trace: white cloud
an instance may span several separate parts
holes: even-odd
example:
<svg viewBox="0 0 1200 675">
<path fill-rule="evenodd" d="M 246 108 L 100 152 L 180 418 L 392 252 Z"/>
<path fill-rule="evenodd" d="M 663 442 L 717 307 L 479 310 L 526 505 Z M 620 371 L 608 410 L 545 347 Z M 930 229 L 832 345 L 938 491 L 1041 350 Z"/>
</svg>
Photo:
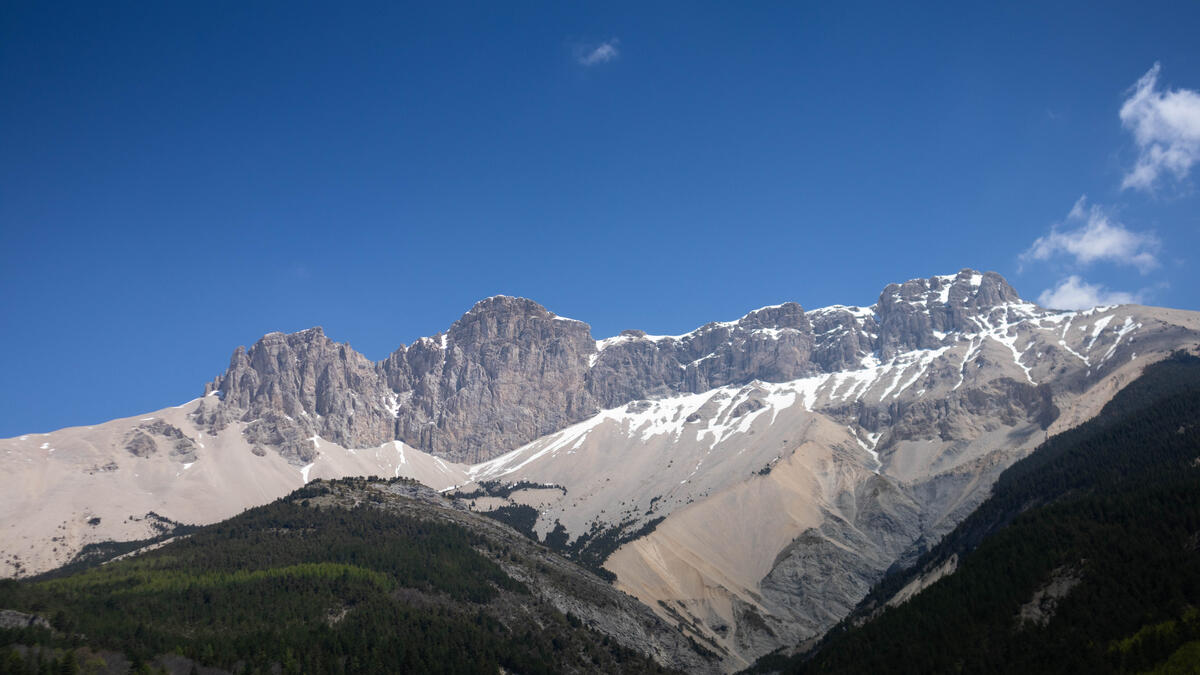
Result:
<svg viewBox="0 0 1200 675">
<path fill-rule="evenodd" d="M 1192 166 L 1200 160 L 1200 93 L 1188 89 L 1158 90 L 1158 79 L 1161 66 L 1157 63 L 1140 78 L 1123 104 L 1119 113 L 1123 126 L 1133 134 L 1140 151 L 1136 164 L 1123 179 L 1122 187 L 1151 190 L 1161 175 L 1168 172 L 1178 179 L 1184 179 Z"/>
<path fill-rule="evenodd" d="M 581 65 L 588 66 L 592 66 L 613 61 L 619 56 L 618 41 L 616 38 L 604 42 L 594 47 L 582 48 L 577 55 L 577 60 Z"/>
<path fill-rule="evenodd" d="M 1071 310 L 1084 309 L 1101 305 L 1141 303 L 1142 293 L 1133 294 L 1119 291 L 1110 291 L 1100 284 L 1089 284 L 1075 274 L 1061 280 L 1053 289 L 1047 289 L 1038 296 L 1038 304 L 1046 308 Z"/>
<path fill-rule="evenodd" d="M 1113 219 L 1104 209 L 1097 205 L 1088 205 L 1085 197 L 1081 197 L 1074 205 L 1063 224 L 1052 225 L 1050 233 L 1037 239 L 1019 258 L 1023 264 L 1030 261 L 1046 261 L 1059 254 L 1071 256 L 1076 264 L 1085 265 L 1099 261 L 1104 261 L 1137 267 L 1140 272 L 1145 273 L 1157 267 L 1159 263 L 1156 255 L 1160 246 L 1159 240 L 1153 233 L 1132 231 Z"/>
</svg>

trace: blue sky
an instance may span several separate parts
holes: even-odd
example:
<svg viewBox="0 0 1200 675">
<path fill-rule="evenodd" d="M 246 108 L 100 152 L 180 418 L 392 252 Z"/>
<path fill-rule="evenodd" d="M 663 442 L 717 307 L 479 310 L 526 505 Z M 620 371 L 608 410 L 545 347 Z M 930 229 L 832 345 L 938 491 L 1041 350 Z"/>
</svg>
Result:
<svg viewBox="0 0 1200 675">
<path fill-rule="evenodd" d="M 500 293 L 532 297 L 558 313 L 588 321 L 599 338 L 631 327 L 672 334 L 786 299 L 813 307 L 834 303 L 871 304 L 886 283 L 974 267 L 1002 272 L 1026 298 L 1066 305 L 1120 299 L 1199 310 L 1200 172 L 1200 3 L 1100 3 L 962 8 L 963 2 L 899 9 L 891 3 L 761 3 L 641 3 L 320 4 L 310 3 L 7 3 L 0 7 L 0 350 L 7 382 L 0 396 L 0 437 L 100 421 L 184 402 L 225 367 L 232 349 L 272 330 L 294 331 L 315 325 L 377 360 L 399 345 L 444 329 L 480 298 Z"/>
</svg>

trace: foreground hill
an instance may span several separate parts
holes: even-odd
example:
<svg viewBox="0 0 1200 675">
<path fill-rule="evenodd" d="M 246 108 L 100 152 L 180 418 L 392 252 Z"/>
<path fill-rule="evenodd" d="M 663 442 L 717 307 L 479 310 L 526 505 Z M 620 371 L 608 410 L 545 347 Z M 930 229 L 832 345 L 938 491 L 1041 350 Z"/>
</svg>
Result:
<svg viewBox="0 0 1200 675">
<path fill-rule="evenodd" d="M 13 668 L 20 653 L 28 663 L 69 657 L 79 663 L 99 656 L 116 669 L 146 663 L 187 671 L 192 665 L 234 672 L 395 672 L 496 673 L 500 668 L 520 673 L 713 671 L 716 662 L 644 607 L 587 572 L 493 520 L 459 509 L 432 491 L 411 481 L 350 479 L 334 482 L 316 481 L 285 498 L 132 557 L 82 572 L 0 584 L 0 608 L 49 618 L 52 628 L 34 618 L 30 627 L 0 629 L 0 645 L 20 645 L 17 652 L 2 646 L 0 661 Z"/>
<path fill-rule="evenodd" d="M 1182 354 L 1148 368 L 1143 376 L 1119 393 L 1094 420 L 1053 438 L 999 477 L 992 496 L 911 570 L 894 575 L 875 588 L 857 612 L 812 653 L 790 659 L 764 658 L 758 670 L 824 673 L 899 672 L 915 673 L 954 672 L 1197 672 L 1200 661 L 1200 359 Z"/>
</svg>

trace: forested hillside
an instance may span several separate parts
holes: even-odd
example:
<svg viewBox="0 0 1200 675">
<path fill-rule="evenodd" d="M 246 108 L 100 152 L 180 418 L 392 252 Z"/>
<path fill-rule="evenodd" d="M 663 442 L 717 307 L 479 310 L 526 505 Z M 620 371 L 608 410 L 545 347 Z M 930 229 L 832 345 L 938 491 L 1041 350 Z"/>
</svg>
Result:
<svg viewBox="0 0 1200 675">
<path fill-rule="evenodd" d="M 437 499 L 418 486 L 392 481 L 390 485 L 351 479 L 332 483 L 315 482 L 289 496 L 136 557 L 56 579 L 0 582 L 0 607 L 47 618 L 50 624 L 0 630 L 0 673 L 26 673 L 83 667 L 143 670 L 175 664 L 216 667 L 229 672 L 340 673 L 495 673 L 500 671 L 547 673 L 590 671 L 664 672 L 664 668 L 587 625 L 576 615 L 561 612 L 503 568 L 530 570 L 558 578 L 550 585 L 575 584 L 582 596 L 590 587 L 547 563 L 552 555 L 513 533 L 510 540 L 422 514 Z M 392 493 L 406 490 L 421 498 L 413 499 Z"/>
<path fill-rule="evenodd" d="M 856 615 L 841 624 L 814 652 L 786 659 L 776 656 L 762 659 L 755 670 L 813 673 L 862 673 L 1195 672 L 1200 665 L 1200 418 L 1200 359 L 1180 354 L 1152 367 L 1115 397 L 1095 420 L 1053 438 L 1001 476 L 990 499 L 916 564 L 915 573 L 894 575 L 876 588 Z M 886 602 L 915 577 L 957 560 L 957 570 L 898 607 Z"/>
</svg>

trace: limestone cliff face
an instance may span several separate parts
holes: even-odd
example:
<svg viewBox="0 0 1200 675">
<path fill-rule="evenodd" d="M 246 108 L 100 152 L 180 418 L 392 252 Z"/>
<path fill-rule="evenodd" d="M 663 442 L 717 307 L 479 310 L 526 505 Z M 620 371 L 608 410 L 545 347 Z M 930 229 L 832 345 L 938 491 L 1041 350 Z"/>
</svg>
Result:
<svg viewBox="0 0 1200 675">
<path fill-rule="evenodd" d="M 381 364 L 380 371 L 398 402 L 394 437 L 411 445 L 457 460 L 479 461 L 501 453 L 595 413 L 596 403 L 584 386 L 590 358 L 597 349 L 586 324 L 554 315 L 538 304 L 528 299 L 499 296 L 481 301 L 453 325 L 444 336 L 417 341 L 412 347 L 399 349 Z"/>
<path fill-rule="evenodd" d="M 731 384 L 743 384 L 756 379 L 775 382 L 795 379 L 818 371 L 820 367 L 812 362 L 813 328 L 801 306 L 794 302 L 755 311 L 734 322 L 710 323 L 684 336 L 652 337 L 641 331 L 630 330 L 600 343 L 601 350 L 588 376 L 588 388 L 602 407 L 612 408 L 634 400 L 680 392 L 696 393 Z"/>
<path fill-rule="evenodd" d="M 300 465 L 312 460 L 316 447 L 312 437 L 320 437 L 353 447 L 373 446 L 393 438 L 394 420 L 386 405 L 389 393 L 377 365 L 348 346 L 335 343 L 325 336 L 320 327 L 292 334 L 272 333 L 263 337 L 248 350 L 240 347 L 234 352 L 227 372 L 207 386 L 205 403 L 195 417 L 216 432 L 234 421 L 247 422 L 246 437 L 260 446 L 272 446 Z M 214 402 L 207 395 L 216 391 L 220 398 Z"/>
<path fill-rule="evenodd" d="M 299 465 L 311 460 L 315 435 L 349 447 L 372 447 L 394 439 L 457 461 L 483 461 L 606 409 L 637 399 L 683 391 L 697 392 L 758 379 L 773 381 L 792 379 L 814 372 L 812 327 L 800 306 L 793 303 L 758 310 L 735 322 L 711 323 L 685 336 L 654 341 L 638 331 L 628 331 L 614 342 L 596 344 L 586 323 L 560 317 L 528 299 L 499 296 L 482 300 L 444 333 L 400 348 L 380 363 L 373 363 L 347 346 L 330 341 L 319 327 L 289 335 L 270 333 L 248 350 L 236 349 L 227 372 L 209 385 L 205 393 L 218 392 L 220 401 L 205 404 L 197 419 L 217 430 L 235 420 L 249 423 L 246 433 L 261 446 L 274 446 Z"/>
<path fill-rule="evenodd" d="M 496 296 L 479 302 L 445 332 L 401 347 L 381 362 L 372 362 L 346 345 L 332 342 L 319 327 L 292 334 L 269 333 L 248 350 L 236 349 L 227 372 L 209 385 L 205 393 L 218 392 L 219 400 L 208 399 L 196 419 L 216 430 L 235 420 L 247 423 L 246 434 L 257 446 L 275 448 L 299 466 L 311 460 L 321 437 L 348 447 L 373 447 L 393 439 L 456 461 L 481 462 L 608 409 L 633 401 L 759 381 L 784 382 L 815 375 L 860 369 L 907 353 L 951 344 L 962 334 L 976 334 L 1006 324 L 1009 308 L 1024 303 L 1000 275 L 966 269 L 957 274 L 888 285 L 872 307 L 835 306 L 808 312 L 794 302 L 758 309 L 735 321 L 710 323 L 682 336 L 651 336 L 633 329 L 597 343 L 586 323 L 559 317 L 530 299 Z M 946 411 L 875 411 L 868 414 L 916 419 Z M 1027 413 L 1031 408 L 1024 401 L 1040 397 L 1031 390 L 1001 393 L 1016 396 Z"/>
<path fill-rule="evenodd" d="M 911 280 L 902 284 L 890 284 L 881 294 L 876 308 L 879 326 L 878 342 L 875 346 L 882 360 L 887 360 L 897 353 L 917 349 L 935 348 L 943 341 L 939 335 L 954 332 L 975 332 L 979 329 L 978 318 L 989 314 L 992 309 L 1006 304 L 1023 302 L 1015 291 L 998 273 L 990 272 L 981 274 L 966 268 L 956 275 Z"/>
<path fill-rule="evenodd" d="M 226 373 L 207 386 L 206 393 L 218 392 L 220 401 L 205 404 L 196 419 L 216 430 L 235 420 L 249 423 L 245 434 L 260 446 L 273 446 L 298 465 L 310 461 L 320 437 L 348 447 L 373 447 L 393 439 L 457 460 L 483 460 L 593 414 L 598 409 L 584 382 L 596 346 L 587 324 L 558 317 L 531 300 L 499 296 L 480 301 L 445 333 L 400 348 L 383 361 L 375 364 L 348 346 L 332 342 L 319 327 L 288 335 L 269 333 L 248 350 L 237 348 Z"/>
</svg>

